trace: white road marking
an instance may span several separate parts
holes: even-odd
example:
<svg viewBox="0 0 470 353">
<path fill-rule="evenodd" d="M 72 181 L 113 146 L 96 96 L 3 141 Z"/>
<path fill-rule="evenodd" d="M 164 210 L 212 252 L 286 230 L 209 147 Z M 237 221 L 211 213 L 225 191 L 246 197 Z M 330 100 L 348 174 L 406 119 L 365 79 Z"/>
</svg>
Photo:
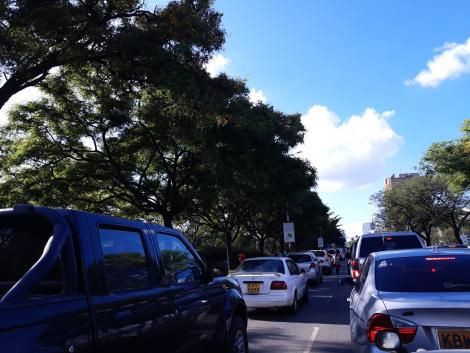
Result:
<svg viewBox="0 0 470 353">
<path fill-rule="evenodd" d="M 310 353 L 313 347 L 314 342 L 319 331 L 319 327 L 314 327 L 312 333 L 305 349 L 303 353 Z"/>
</svg>

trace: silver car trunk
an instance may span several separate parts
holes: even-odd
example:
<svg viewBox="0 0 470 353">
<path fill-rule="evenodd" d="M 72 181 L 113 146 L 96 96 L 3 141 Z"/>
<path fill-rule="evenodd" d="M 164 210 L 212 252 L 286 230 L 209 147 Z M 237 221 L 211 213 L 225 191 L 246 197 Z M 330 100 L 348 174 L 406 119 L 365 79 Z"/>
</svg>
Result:
<svg viewBox="0 0 470 353">
<path fill-rule="evenodd" d="M 400 292 L 381 292 L 379 294 L 388 312 L 391 316 L 402 318 L 415 323 L 420 326 L 427 327 L 443 327 L 470 328 L 470 292 L 453 292 L 449 293 L 439 292 L 418 293 Z"/>
</svg>

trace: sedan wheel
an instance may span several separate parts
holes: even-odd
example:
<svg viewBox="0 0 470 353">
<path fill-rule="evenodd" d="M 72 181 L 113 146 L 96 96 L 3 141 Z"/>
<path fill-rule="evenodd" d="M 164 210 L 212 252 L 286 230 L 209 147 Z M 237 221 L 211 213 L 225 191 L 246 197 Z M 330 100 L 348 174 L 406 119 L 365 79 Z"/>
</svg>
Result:
<svg viewBox="0 0 470 353">
<path fill-rule="evenodd" d="M 289 308 L 289 313 L 291 314 L 295 314 L 297 313 L 298 305 L 297 292 L 295 292 L 293 302 Z"/>
</svg>

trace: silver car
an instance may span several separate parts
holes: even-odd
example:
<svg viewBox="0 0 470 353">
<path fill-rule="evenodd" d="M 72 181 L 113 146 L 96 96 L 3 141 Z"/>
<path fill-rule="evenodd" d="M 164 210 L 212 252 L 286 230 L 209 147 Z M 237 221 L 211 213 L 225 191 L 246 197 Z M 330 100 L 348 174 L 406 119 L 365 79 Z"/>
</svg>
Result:
<svg viewBox="0 0 470 353">
<path fill-rule="evenodd" d="M 364 263 L 359 279 L 344 278 L 339 282 L 343 285 L 352 285 L 353 289 L 348 300 L 350 304 L 350 326 L 351 340 L 356 352 L 421 352 L 431 350 L 470 350 L 470 251 L 462 249 L 430 248 L 377 252 L 369 255 Z"/>
</svg>

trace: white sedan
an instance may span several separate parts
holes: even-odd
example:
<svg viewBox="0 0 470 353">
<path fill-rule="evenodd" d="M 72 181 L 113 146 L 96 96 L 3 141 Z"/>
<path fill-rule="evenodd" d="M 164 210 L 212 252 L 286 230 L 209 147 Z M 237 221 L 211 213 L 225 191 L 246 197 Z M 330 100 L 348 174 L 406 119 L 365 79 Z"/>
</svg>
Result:
<svg viewBox="0 0 470 353">
<path fill-rule="evenodd" d="M 270 257 L 259 257 L 245 260 L 234 273 L 229 276 L 239 281 L 246 304 L 249 309 L 262 308 L 287 307 L 291 313 L 296 313 L 298 306 L 300 300 L 308 301 L 308 291 L 307 280 L 296 264 L 290 258 Z"/>
</svg>

